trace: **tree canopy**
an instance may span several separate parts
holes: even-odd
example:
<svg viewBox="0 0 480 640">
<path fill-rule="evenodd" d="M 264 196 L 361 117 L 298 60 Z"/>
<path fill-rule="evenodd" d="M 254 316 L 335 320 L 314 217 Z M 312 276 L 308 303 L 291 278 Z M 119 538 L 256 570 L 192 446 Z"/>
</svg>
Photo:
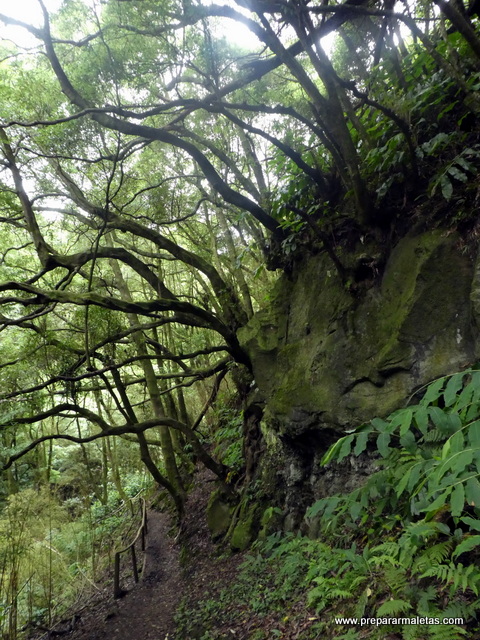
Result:
<svg viewBox="0 0 480 640">
<path fill-rule="evenodd" d="M 3 25 L 21 27 L 35 37 L 36 46 L 26 48 L 5 38 L 1 50 L 0 144 L 2 152 L 0 183 L 1 261 L 1 435 L 6 453 L 3 464 L 13 483 L 21 481 L 21 461 L 55 440 L 84 444 L 113 435 L 136 441 L 143 461 L 158 483 L 169 490 L 181 514 L 185 492 L 184 461 L 187 446 L 224 481 L 230 470 L 205 448 L 197 428 L 230 371 L 239 387 L 248 385 L 249 359 L 236 334 L 265 300 L 277 269 L 288 269 L 299 254 L 325 250 L 338 276 L 355 296 L 364 276 L 348 260 L 348 246 L 360 242 L 378 247 L 368 265 L 377 273 L 393 240 L 415 224 L 460 224 L 470 229 L 479 186 L 475 181 L 480 153 L 477 138 L 479 102 L 480 60 L 476 2 L 363 0 L 340 2 L 240 0 L 227 4 L 146 0 L 66 1 L 52 16 L 40 0 L 44 25 L 35 26 L 1 13 Z M 259 44 L 240 46 L 227 36 L 240 25 L 249 29 Z M 465 215 L 457 220 L 451 205 L 460 199 Z M 151 452 L 161 446 L 162 466 Z M 427 203 L 433 195 L 439 204 L 431 211 Z"/>
</svg>

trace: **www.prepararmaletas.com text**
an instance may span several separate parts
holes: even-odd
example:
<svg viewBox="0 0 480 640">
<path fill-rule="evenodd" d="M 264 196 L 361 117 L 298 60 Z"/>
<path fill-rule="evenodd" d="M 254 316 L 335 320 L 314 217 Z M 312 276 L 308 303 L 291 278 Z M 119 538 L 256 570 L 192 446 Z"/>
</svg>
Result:
<svg viewBox="0 0 480 640">
<path fill-rule="evenodd" d="M 449 618 L 415 617 L 379 617 L 375 618 L 371 617 L 353 618 L 335 618 L 335 623 L 339 625 L 371 626 L 390 625 L 463 625 L 464 621 L 463 618 Z"/>
</svg>

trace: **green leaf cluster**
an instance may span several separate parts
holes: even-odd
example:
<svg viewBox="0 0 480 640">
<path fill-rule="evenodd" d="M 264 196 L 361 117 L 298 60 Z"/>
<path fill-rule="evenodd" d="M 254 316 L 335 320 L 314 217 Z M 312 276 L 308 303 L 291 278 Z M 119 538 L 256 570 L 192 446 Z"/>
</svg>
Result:
<svg viewBox="0 0 480 640">
<path fill-rule="evenodd" d="M 208 605 L 210 612 L 215 604 L 217 620 L 208 622 L 207 608 L 199 610 L 206 638 L 217 638 L 215 629 L 219 621 L 228 622 L 224 611 L 247 610 L 258 619 L 291 619 L 305 630 L 301 638 L 365 638 L 380 640 L 391 634 L 410 640 L 433 640 L 472 637 L 479 631 L 476 615 L 480 602 L 480 572 L 478 566 L 480 535 L 479 491 L 480 429 L 480 372 L 474 368 L 441 378 L 428 385 L 418 402 L 396 411 L 386 418 L 376 418 L 341 438 L 325 453 L 323 464 L 346 464 L 347 457 L 374 456 L 376 470 L 364 486 L 350 493 L 321 499 L 307 510 L 306 521 L 309 527 L 316 521 L 320 539 L 312 539 L 300 534 L 277 533 L 255 544 L 251 553 L 245 560 L 237 583 Z M 365 628 L 334 624 L 335 617 L 364 617 L 400 619 L 396 622 Z M 410 624 L 405 620 L 413 617 L 451 619 L 448 624 Z"/>
</svg>

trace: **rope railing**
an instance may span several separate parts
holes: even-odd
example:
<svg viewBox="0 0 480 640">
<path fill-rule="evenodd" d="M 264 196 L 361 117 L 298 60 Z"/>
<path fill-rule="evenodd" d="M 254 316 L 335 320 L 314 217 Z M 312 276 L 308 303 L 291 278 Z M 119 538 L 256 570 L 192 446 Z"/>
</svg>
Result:
<svg viewBox="0 0 480 640">
<path fill-rule="evenodd" d="M 129 545 L 115 553 L 114 570 L 114 598 L 119 598 L 125 593 L 120 587 L 120 558 L 122 554 L 130 551 L 134 579 L 137 584 L 139 580 L 139 573 L 135 545 L 140 538 L 141 540 L 141 550 L 145 552 L 145 541 L 148 530 L 148 522 L 146 504 L 145 500 L 141 497 L 141 509 L 142 517 L 140 526 L 134 539 Z"/>
</svg>

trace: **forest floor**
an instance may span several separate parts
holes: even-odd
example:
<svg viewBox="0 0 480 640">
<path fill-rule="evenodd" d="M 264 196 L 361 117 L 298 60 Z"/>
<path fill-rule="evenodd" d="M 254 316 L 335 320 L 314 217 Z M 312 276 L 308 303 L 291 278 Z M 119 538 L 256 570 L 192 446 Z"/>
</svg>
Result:
<svg viewBox="0 0 480 640">
<path fill-rule="evenodd" d="M 144 566 L 144 571 L 137 586 L 131 579 L 127 582 L 128 590 L 124 597 L 114 600 L 112 592 L 113 586 L 111 582 L 98 591 L 86 605 L 72 616 L 73 628 L 68 634 L 61 630 L 60 625 L 54 628 L 52 636 L 60 636 L 73 640 L 163 640 L 172 638 L 174 622 L 173 617 L 182 589 L 182 578 L 179 566 L 179 549 L 169 534 L 170 524 L 168 514 L 150 510 L 149 514 Z M 123 575 L 122 587 L 128 579 Z"/>
<path fill-rule="evenodd" d="M 213 475 L 204 469 L 196 473 L 195 488 L 189 495 L 181 534 L 176 542 L 173 536 L 174 529 L 168 512 L 149 511 L 149 529 L 146 544 L 144 570 L 139 582 L 136 586 L 130 576 L 122 576 L 122 587 L 127 586 L 127 592 L 122 598 L 114 600 L 112 592 L 113 588 L 111 580 L 103 585 L 97 585 L 97 590 L 79 609 L 45 635 L 32 637 L 31 640 L 44 640 L 56 637 L 74 640 L 193 640 L 176 634 L 174 617 L 182 599 L 186 601 L 190 610 L 195 607 L 195 602 L 208 598 L 214 598 L 233 581 L 243 554 L 219 556 L 219 550 L 212 540 L 206 524 L 205 511 L 210 494 L 213 489 Z M 199 630 L 199 638 L 203 633 Z"/>
</svg>

